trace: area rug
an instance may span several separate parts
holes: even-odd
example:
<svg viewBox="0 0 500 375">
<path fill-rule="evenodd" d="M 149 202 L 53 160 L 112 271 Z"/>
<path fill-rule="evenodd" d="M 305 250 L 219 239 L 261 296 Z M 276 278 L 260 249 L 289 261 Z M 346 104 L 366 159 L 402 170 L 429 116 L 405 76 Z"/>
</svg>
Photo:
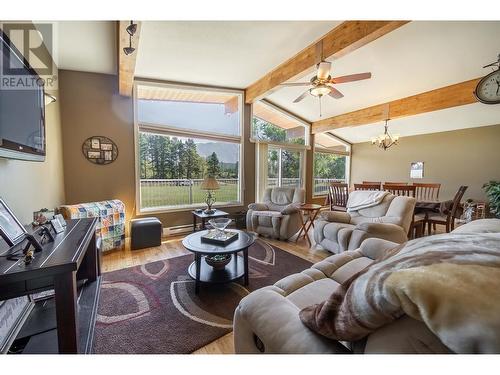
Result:
<svg viewBox="0 0 500 375">
<path fill-rule="evenodd" d="M 128 353 L 175 354 L 191 353 L 231 331 L 234 311 L 241 299 L 253 290 L 272 284 L 286 276 L 303 270 L 311 266 L 310 262 L 286 252 L 258 239 L 249 249 L 249 285 L 244 287 L 240 281 L 220 285 L 202 284 L 198 296 L 194 292 L 194 282 L 189 276 L 186 270 L 195 257 L 191 254 L 111 272 L 104 274 L 98 310 L 94 341 L 94 352 L 98 354 Z"/>
</svg>

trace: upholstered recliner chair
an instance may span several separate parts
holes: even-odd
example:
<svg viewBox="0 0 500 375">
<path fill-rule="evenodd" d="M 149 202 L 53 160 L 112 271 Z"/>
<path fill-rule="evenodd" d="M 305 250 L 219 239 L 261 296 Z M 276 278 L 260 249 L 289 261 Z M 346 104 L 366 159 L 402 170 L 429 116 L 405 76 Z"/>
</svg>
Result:
<svg viewBox="0 0 500 375">
<path fill-rule="evenodd" d="M 379 204 L 370 207 L 348 212 L 326 211 L 320 213 L 320 217 L 315 221 L 314 236 L 316 243 L 325 249 L 334 253 L 339 253 L 344 251 L 357 249 L 366 238 L 379 238 L 398 243 L 402 243 L 408 240 L 408 234 L 413 218 L 415 203 L 415 198 L 404 196 L 397 196 L 390 194 L 386 194 Z"/>
<path fill-rule="evenodd" d="M 287 240 L 299 231 L 302 223 L 300 206 L 304 201 L 304 189 L 296 188 L 274 187 L 276 188 L 268 188 L 265 190 L 262 203 L 253 203 L 248 206 L 247 219 L 247 229 L 255 232 L 266 237 L 283 240 Z"/>
</svg>

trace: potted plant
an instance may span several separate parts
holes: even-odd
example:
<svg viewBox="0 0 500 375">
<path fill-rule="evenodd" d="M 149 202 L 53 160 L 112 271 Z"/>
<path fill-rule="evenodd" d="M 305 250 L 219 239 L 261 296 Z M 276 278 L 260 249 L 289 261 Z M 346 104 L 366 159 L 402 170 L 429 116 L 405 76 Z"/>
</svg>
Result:
<svg viewBox="0 0 500 375">
<path fill-rule="evenodd" d="M 500 181 L 491 181 L 483 185 L 483 189 L 484 189 L 489 200 L 490 212 L 494 214 L 498 218 L 500 218 Z"/>
</svg>

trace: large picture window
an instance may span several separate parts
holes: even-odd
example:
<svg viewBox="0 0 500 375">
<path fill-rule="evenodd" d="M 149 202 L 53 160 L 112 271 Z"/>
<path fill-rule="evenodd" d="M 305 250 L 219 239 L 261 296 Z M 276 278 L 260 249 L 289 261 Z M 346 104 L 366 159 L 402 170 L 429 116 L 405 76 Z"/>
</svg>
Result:
<svg viewBox="0 0 500 375">
<path fill-rule="evenodd" d="M 221 91 L 210 91 L 168 86 L 153 86 L 137 84 L 135 93 L 137 114 L 137 161 L 139 210 L 143 212 L 180 209 L 204 206 L 206 192 L 200 188 L 205 177 L 212 176 L 216 178 L 220 188 L 215 193 L 217 205 L 236 205 L 242 203 L 241 174 L 241 102 L 242 98 L 240 93 Z"/>
<path fill-rule="evenodd" d="M 337 140 L 333 137 L 327 134 L 315 134 L 315 142 L 313 168 L 313 196 L 323 196 L 328 194 L 328 188 L 331 183 L 339 182 L 348 183 L 349 161 L 349 146 Z"/>
<path fill-rule="evenodd" d="M 256 155 L 257 199 L 261 198 L 266 188 L 271 187 L 304 187 L 304 180 L 305 172 L 304 168 L 306 151 L 309 147 L 309 124 L 280 109 L 268 102 L 260 101 L 253 104 L 252 131 L 251 140 L 256 143 Z"/>
</svg>

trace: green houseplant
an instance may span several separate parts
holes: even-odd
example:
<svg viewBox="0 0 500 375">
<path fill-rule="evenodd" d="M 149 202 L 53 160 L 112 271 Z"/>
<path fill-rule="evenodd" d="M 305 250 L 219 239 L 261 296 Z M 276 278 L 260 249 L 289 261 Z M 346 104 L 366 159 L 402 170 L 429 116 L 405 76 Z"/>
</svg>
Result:
<svg viewBox="0 0 500 375">
<path fill-rule="evenodd" d="M 494 214 L 498 218 L 500 218 L 500 181 L 491 181 L 483 185 L 483 189 L 484 189 L 489 200 L 490 212 Z"/>
</svg>

